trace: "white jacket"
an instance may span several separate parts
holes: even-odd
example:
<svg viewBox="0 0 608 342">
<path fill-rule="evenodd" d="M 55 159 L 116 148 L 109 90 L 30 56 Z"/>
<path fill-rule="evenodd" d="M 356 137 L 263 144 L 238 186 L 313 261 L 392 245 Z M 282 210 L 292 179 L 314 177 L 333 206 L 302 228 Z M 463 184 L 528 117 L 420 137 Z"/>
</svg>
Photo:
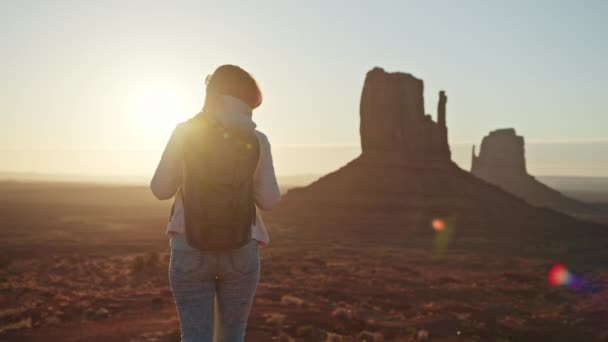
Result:
<svg viewBox="0 0 608 342">
<path fill-rule="evenodd" d="M 182 123 L 175 128 L 164 151 L 151 182 L 150 187 L 155 197 L 161 200 L 167 200 L 175 196 L 173 211 L 167 226 L 167 232 L 185 234 L 184 209 L 181 193 L 181 188 L 184 170 L 181 150 L 182 144 L 184 124 Z M 280 193 L 274 170 L 270 144 L 267 137 L 262 133 L 255 130 L 260 146 L 260 157 L 254 173 L 254 198 L 257 208 L 268 211 L 280 201 Z M 222 111 L 214 115 L 214 119 L 218 120 L 225 126 L 255 129 L 256 125 L 251 118 L 251 108 L 239 99 L 229 96 L 224 96 L 224 107 Z M 265 244 L 270 242 L 269 236 L 258 209 L 255 223 L 252 227 L 252 238 Z"/>
</svg>

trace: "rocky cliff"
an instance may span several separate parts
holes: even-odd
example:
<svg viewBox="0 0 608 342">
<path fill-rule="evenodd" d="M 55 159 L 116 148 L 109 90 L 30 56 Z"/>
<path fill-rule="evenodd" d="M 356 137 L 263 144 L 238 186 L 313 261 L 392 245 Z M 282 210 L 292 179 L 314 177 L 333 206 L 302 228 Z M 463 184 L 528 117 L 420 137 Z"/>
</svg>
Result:
<svg viewBox="0 0 608 342">
<path fill-rule="evenodd" d="M 604 227 L 580 221 L 554 211 L 531 206 L 522 199 L 461 169 L 450 160 L 450 151 L 447 143 L 446 110 L 447 97 L 443 91 L 439 96 L 437 123 L 424 113 L 423 82 L 411 75 L 403 73 L 388 73 L 378 67 L 367 73 L 360 102 L 360 127 L 362 154 L 348 164 L 305 187 L 289 190 L 278 207 L 269 217 L 271 223 L 288 229 L 290 236 L 304 240 L 309 235 L 313 241 L 352 238 L 361 241 L 376 240 L 383 243 L 402 241 L 431 241 L 434 233 L 431 223 L 437 218 L 446 222 L 459 241 L 481 241 L 487 244 L 496 242 L 512 251 L 536 244 L 549 244 L 586 238 L 590 235 L 606 236 L 608 232 Z M 515 151 L 523 148 L 523 141 L 511 147 Z M 519 168 L 525 171 L 525 164 L 520 159 Z"/>
<path fill-rule="evenodd" d="M 482 140 L 478 157 L 475 153 L 475 147 L 473 147 L 471 172 L 476 176 L 520 197 L 534 205 L 547 207 L 556 210 L 579 216 L 586 216 L 594 214 L 598 209 L 592 205 L 569 198 L 557 191 L 546 186 L 528 173 L 526 167 L 524 138 L 516 134 L 513 128 L 494 130 Z"/>
</svg>

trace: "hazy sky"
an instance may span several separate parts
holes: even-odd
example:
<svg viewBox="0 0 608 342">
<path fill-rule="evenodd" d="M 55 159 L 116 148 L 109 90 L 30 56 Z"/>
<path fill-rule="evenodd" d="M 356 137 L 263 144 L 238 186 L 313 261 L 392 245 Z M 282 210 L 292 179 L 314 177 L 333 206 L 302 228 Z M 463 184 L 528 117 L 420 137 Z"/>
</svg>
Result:
<svg viewBox="0 0 608 342">
<path fill-rule="evenodd" d="M 265 103 L 253 114 L 261 130 L 267 133 L 274 147 L 278 174 L 327 172 L 358 153 L 358 105 L 365 73 L 376 65 L 390 71 L 407 71 L 425 80 L 426 111 L 435 116 L 438 90 L 447 90 L 449 136 L 456 161 L 468 168 L 470 144 L 479 142 L 491 129 L 513 127 L 526 138 L 530 171 L 537 173 L 608 176 L 608 115 L 605 102 L 608 76 L 608 1 L 363 1 L 242 1 L 9 1 L 0 1 L 0 171 L 149 176 L 175 123 L 198 112 L 204 97 L 203 78 L 220 64 L 235 63 L 254 74 L 264 91 Z"/>
</svg>

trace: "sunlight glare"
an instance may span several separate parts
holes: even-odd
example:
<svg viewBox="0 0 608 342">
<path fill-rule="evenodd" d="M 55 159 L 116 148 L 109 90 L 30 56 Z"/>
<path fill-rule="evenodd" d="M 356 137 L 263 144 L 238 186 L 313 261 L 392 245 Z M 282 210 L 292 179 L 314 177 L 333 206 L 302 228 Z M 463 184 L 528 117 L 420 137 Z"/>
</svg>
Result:
<svg viewBox="0 0 608 342">
<path fill-rule="evenodd" d="M 183 99 L 178 96 L 176 92 L 169 89 L 157 88 L 151 88 L 144 91 L 136 97 L 135 109 L 139 125 L 151 133 L 163 133 L 172 130 L 176 124 L 183 120 L 184 114 L 184 104 Z"/>
</svg>

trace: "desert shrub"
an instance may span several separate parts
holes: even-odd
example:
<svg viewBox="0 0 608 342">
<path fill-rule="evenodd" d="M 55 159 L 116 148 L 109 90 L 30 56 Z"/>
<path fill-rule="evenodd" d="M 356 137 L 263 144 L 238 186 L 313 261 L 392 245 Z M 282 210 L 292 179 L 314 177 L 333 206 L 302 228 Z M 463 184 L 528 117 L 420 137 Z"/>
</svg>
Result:
<svg viewBox="0 0 608 342">
<path fill-rule="evenodd" d="M 140 272 L 144 270 L 145 266 L 145 264 L 143 256 L 137 256 L 133 261 L 132 265 L 131 267 L 133 272 Z"/>
<path fill-rule="evenodd" d="M 278 337 L 278 341 L 281 342 L 295 342 L 295 339 L 290 336 L 287 334 L 283 332 L 281 332 Z"/>
<path fill-rule="evenodd" d="M 285 319 L 285 315 L 280 313 L 270 313 L 263 315 L 266 319 L 265 323 L 271 326 L 277 331 L 282 331 L 283 329 L 283 324 Z"/>
<path fill-rule="evenodd" d="M 300 307 L 304 306 L 305 305 L 305 301 L 303 299 L 296 297 L 292 295 L 283 295 L 281 299 L 281 303 L 287 305 L 294 305 Z"/>
<path fill-rule="evenodd" d="M 167 341 L 173 342 L 177 342 L 181 341 L 181 334 L 179 329 L 173 329 L 167 332 Z"/>
<path fill-rule="evenodd" d="M 422 341 L 430 340 L 429 339 L 429 335 L 430 335 L 428 330 L 423 330 L 425 329 L 421 330 L 420 329 L 417 333 L 417 337 L 416 335 L 417 340 Z"/>
<path fill-rule="evenodd" d="M 97 320 L 107 318 L 110 316 L 110 312 L 105 308 L 101 307 L 103 308 L 96 309 L 92 307 L 88 307 L 83 313 L 82 317 L 86 320 Z"/>
<path fill-rule="evenodd" d="M 324 342 L 343 342 L 344 340 L 344 338 L 340 335 L 333 333 L 328 333 Z"/>
<path fill-rule="evenodd" d="M 29 317 L 26 318 L 21 320 L 17 322 L 8 324 L 3 326 L 0 326 L 0 334 L 1 334 L 8 331 L 14 330 L 27 329 L 32 328 L 32 319 Z"/>
<path fill-rule="evenodd" d="M 159 254 L 156 252 L 151 252 L 147 253 L 145 258 L 146 264 L 146 266 L 151 267 L 157 267 L 159 264 Z"/>
<path fill-rule="evenodd" d="M 159 256 L 157 252 L 149 252 L 149 253 L 135 257 L 131 266 L 132 271 L 136 273 L 144 271 L 154 271 L 158 269 L 160 265 Z"/>
<path fill-rule="evenodd" d="M 336 319 L 338 320 L 345 321 L 352 319 L 352 311 L 346 308 L 342 307 L 338 307 L 332 312 L 331 316 Z"/>
<path fill-rule="evenodd" d="M 357 335 L 357 341 L 366 342 L 379 342 L 384 340 L 384 336 L 381 333 L 377 332 L 363 331 Z"/>
<path fill-rule="evenodd" d="M 296 334 L 294 334 L 298 337 L 311 337 L 314 331 L 314 327 L 310 325 L 303 325 L 305 326 L 300 326 L 296 328 Z"/>
<path fill-rule="evenodd" d="M 326 332 L 311 325 L 304 325 L 296 328 L 295 334 L 297 337 L 301 337 L 306 339 L 309 340 L 320 341 L 325 339 L 327 335 L 327 333 Z"/>
</svg>

